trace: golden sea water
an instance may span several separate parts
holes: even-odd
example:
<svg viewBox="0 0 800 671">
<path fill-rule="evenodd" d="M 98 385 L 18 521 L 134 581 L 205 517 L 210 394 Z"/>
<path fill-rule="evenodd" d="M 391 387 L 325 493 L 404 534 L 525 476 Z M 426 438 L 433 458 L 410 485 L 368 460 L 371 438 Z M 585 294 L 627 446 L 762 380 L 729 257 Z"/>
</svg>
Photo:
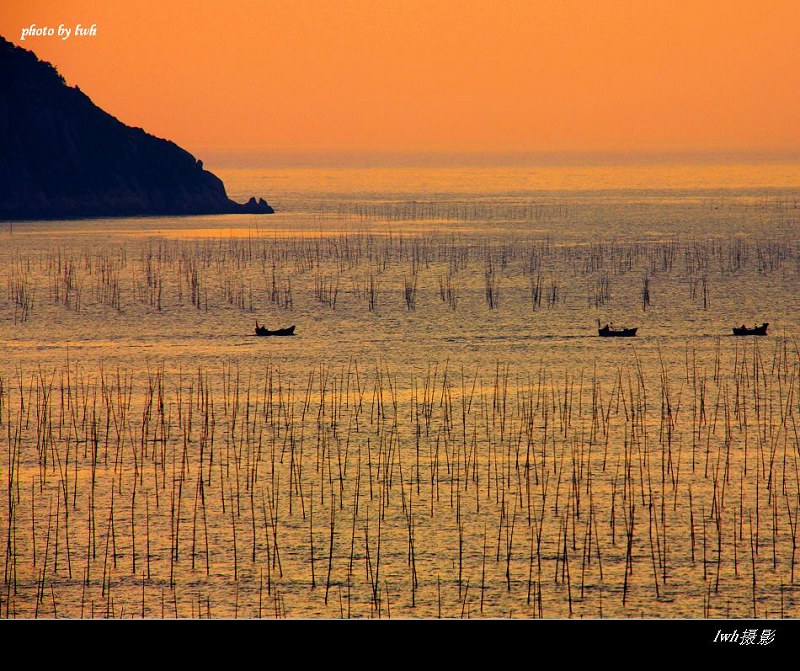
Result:
<svg viewBox="0 0 800 671">
<path fill-rule="evenodd" d="M 522 160 L 418 161 L 291 160 L 284 157 L 268 166 L 218 169 L 234 199 L 264 194 L 276 215 L 4 223 L 0 232 L 0 442 L 2 617 L 413 617 L 791 617 L 797 615 L 797 518 L 800 511 L 798 301 L 800 168 L 796 162 L 710 163 L 533 164 Z M 597 321 L 639 327 L 633 339 L 597 338 Z M 767 338 L 733 338 L 731 326 L 770 322 Z M 292 338 L 255 338 L 255 320 L 274 328 L 297 325 Z"/>
</svg>

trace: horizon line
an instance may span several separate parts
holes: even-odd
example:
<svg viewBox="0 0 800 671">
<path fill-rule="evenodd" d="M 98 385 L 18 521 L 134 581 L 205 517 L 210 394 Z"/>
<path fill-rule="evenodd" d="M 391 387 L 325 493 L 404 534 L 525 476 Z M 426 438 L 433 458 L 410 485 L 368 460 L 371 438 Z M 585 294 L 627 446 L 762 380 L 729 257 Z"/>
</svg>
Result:
<svg viewBox="0 0 800 671">
<path fill-rule="evenodd" d="M 219 164 L 261 161 L 272 158 L 282 163 L 287 162 L 297 165 L 339 163 L 385 164 L 390 161 L 406 166 L 479 165 L 539 165 L 545 167 L 569 166 L 650 165 L 698 164 L 705 165 L 725 165 L 769 163 L 800 163 L 800 149 L 711 149 L 707 150 L 687 149 L 661 150 L 656 149 L 638 150 L 631 149 L 613 150 L 592 149 L 577 150 L 429 149 L 382 148 L 299 147 L 205 146 L 199 144 L 187 149 L 198 158 Z"/>
</svg>

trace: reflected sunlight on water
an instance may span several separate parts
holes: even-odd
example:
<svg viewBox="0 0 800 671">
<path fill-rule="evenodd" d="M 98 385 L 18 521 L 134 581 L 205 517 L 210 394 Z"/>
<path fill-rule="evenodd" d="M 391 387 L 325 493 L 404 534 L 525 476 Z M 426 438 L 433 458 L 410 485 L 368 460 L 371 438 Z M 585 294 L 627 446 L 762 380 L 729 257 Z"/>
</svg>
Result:
<svg viewBox="0 0 800 671">
<path fill-rule="evenodd" d="M 36 222 L 0 226 L 0 341 L 0 477 L 8 494 L 0 502 L 3 575 L 2 617 L 771 617 L 797 615 L 796 553 L 800 487 L 796 425 L 800 382 L 798 335 L 798 165 L 755 166 L 413 167 L 251 169 L 222 171 L 230 193 L 262 193 L 282 211 L 275 215 Z M 638 326 L 638 337 L 622 340 L 597 337 L 597 321 Z M 732 325 L 771 322 L 767 338 L 733 338 Z M 254 321 L 274 328 L 297 325 L 294 338 L 257 338 Z"/>
</svg>

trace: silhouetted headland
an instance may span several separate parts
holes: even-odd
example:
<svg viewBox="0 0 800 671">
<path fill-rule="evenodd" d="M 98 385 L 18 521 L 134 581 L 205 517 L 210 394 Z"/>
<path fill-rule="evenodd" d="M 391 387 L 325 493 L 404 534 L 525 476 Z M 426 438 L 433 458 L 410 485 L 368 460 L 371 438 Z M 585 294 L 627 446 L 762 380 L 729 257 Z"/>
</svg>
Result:
<svg viewBox="0 0 800 671">
<path fill-rule="evenodd" d="M 262 199 L 251 198 L 245 205 L 228 199 L 222 180 L 203 168 L 202 162 L 172 142 L 152 136 L 141 129 L 128 126 L 98 107 L 77 87 L 69 87 L 52 64 L 39 60 L 34 53 L 16 46 L 0 36 L 0 220 L 60 219 L 89 217 L 247 213 L 273 213 L 273 209 Z"/>
</svg>

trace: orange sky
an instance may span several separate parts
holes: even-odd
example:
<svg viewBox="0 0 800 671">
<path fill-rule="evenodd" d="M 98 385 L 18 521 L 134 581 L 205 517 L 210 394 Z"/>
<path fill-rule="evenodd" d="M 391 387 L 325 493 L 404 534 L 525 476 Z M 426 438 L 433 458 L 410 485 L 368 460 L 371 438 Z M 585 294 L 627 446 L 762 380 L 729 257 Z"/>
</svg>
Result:
<svg viewBox="0 0 800 671">
<path fill-rule="evenodd" d="M 207 0 L 5 0 L 0 8 L 0 34 L 56 65 L 67 80 L 121 120 L 177 142 L 191 151 L 222 148 L 478 151 L 694 151 L 717 150 L 797 152 L 800 148 L 800 0 L 670 0 L 230 0 L 224 3 Z M 96 37 L 34 37 L 20 42 L 21 28 L 97 23 Z"/>
</svg>

